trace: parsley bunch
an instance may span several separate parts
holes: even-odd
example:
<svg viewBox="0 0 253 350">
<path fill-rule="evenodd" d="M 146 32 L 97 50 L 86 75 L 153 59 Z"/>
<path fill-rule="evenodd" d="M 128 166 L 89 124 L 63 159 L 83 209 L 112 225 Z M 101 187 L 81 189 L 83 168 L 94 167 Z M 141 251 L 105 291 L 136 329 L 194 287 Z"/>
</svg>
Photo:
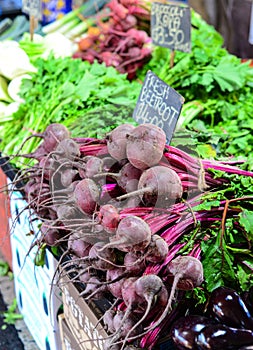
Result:
<svg viewBox="0 0 253 350">
<path fill-rule="evenodd" d="M 77 137 L 81 135 L 87 137 L 93 136 L 97 132 L 107 131 L 113 127 L 128 120 L 133 122 L 132 115 L 140 90 L 141 85 L 135 81 L 131 83 L 127 79 L 126 75 L 118 73 L 115 69 L 96 62 L 92 64 L 79 59 L 65 58 L 55 58 L 51 56 L 46 60 L 39 58 L 35 62 L 38 72 L 33 74 L 31 79 L 23 79 L 20 94 L 25 101 L 13 115 L 13 121 L 9 123 L 4 123 L 1 130 L 1 147 L 5 154 L 13 154 L 17 153 L 22 142 L 33 133 L 43 132 L 50 123 L 65 123 L 73 132 L 73 136 Z M 37 138 L 33 138 L 25 143 L 22 149 L 22 153 L 29 153 L 36 148 L 38 142 Z M 104 109 L 105 105 L 108 113 L 106 115 Z M 121 112 L 116 112 L 116 107 Z"/>
</svg>

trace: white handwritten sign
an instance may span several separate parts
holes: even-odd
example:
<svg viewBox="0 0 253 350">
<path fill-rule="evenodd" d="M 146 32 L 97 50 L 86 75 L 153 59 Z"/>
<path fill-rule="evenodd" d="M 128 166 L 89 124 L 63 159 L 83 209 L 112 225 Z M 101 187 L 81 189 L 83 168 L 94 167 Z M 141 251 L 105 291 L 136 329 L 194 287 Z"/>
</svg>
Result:
<svg viewBox="0 0 253 350">
<path fill-rule="evenodd" d="M 23 12 L 35 18 L 40 19 L 41 17 L 42 10 L 41 9 L 41 1 L 39 0 L 22 0 L 22 12 Z"/>
<path fill-rule="evenodd" d="M 181 111 L 182 105 L 184 102 L 184 98 L 171 87 L 154 74 L 152 71 L 148 71 L 143 84 L 135 109 L 133 113 L 133 118 L 140 124 L 145 123 L 149 123 L 154 124 L 158 126 L 163 129 L 166 134 L 167 138 L 167 142 L 170 143 L 172 137 Z"/>
<path fill-rule="evenodd" d="M 172 50 L 176 50 L 186 52 L 191 52 L 191 15 L 189 6 L 185 5 L 176 5 L 160 3 L 153 2 L 151 8 L 151 36 L 153 44 L 159 46 L 170 48 Z"/>
</svg>

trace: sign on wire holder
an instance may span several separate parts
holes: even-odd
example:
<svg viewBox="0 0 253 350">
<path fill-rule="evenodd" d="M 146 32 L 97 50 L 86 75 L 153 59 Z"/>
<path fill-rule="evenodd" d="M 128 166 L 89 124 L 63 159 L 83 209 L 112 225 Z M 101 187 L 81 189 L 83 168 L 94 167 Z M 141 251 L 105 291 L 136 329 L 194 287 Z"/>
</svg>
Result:
<svg viewBox="0 0 253 350">
<path fill-rule="evenodd" d="M 170 67 L 173 67 L 174 63 L 175 51 L 190 52 L 191 50 L 191 16 L 190 7 L 186 4 L 177 4 L 156 2 L 152 2 L 151 9 L 151 33 L 152 43 L 155 45 L 165 47 L 171 49 L 171 54 Z"/>
<path fill-rule="evenodd" d="M 139 96 L 133 113 L 133 119 L 140 124 L 149 123 L 154 124 L 163 129 L 166 134 L 168 144 L 170 144 L 177 122 L 181 112 L 182 106 L 184 102 L 184 98 L 175 90 L 163 81 L 155 74 L 151 71 L 148 71 L 147 73 Z"/>
<path fill-rule="evenodd" d="M 34 31 L 37 25 L 37 21 L 42 18 L 41 17 L 42 10 L 41 9 L 41 0 L 22 0 L 22 12 L 28 15 L 29 16 L 30 26 L 30 37 L 31 41 L 33 41 Z"/>
</svg>

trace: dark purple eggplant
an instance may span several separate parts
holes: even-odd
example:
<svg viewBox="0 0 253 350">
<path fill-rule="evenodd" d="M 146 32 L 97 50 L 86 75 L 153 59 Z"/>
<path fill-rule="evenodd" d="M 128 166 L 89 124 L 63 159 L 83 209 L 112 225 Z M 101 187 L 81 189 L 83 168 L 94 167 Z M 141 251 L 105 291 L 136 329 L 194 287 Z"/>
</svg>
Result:
<svg viewBox="0 0 253 350">
<path fill-rule="evenodd" d="M 208 304 L 207 312 L 210 317 L 214 317 L 218 322 L 226 325 L 230 327 L 245 329 L 249 329 L 253 330 L 253 318 L 251 314 L 243 300 L 236 291 L 227 287 L 218 287 L 211 293 L 210 298 Z"/>
<path fill-rule="evenodd" d="M 214 324 L 214 321 L 209 318 L 203 316 L 197 315 L 189 315 L 187 316 L 181 317 L 173 323 L 171 330 L 171 336 L 174 343 L 177 349 L 181 350 L 190 349 L 197 350 L 198 348 L 196 347 L 195 340 L 196 335 L 205 327 L 210 324 Z"/>
<path fill-rule="evenodd" d="M 210 325 L 203 328 L 199 334 L 197 334 L 195 339 L 197 346 L 197 350 L 236 350 L 240 347 L 249 345 L 253 345 L 253 332 L 250 330 L 233 328 L 226 326 L 222 324 L 217 324 L 215 325 Z"/>
</svg>

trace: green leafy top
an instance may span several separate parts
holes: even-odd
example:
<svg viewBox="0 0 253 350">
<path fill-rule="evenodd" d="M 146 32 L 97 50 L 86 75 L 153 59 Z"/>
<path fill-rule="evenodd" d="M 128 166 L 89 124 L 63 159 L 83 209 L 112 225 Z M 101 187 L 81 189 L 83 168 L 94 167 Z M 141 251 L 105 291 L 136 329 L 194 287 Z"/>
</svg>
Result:
<svg viewBox="0 0 253 350">
<path fill-rule="evenodd" d="M 209 145 L 210 157 L 217 157 L 233 155 L 237 157 L 242 156 L 247 156 L 251 157 L 253 145 L 253 125 L 252 118 L 253 98 L 253 71 L 248 62 L 242 63 L 241 59 L 229 53 L 225 48 L 222 36 L 216 31 L 214 27 L 206 23 L 197 13 L 192 10 L 192 51 L 188 53 L 177 51 L 175 55 L 174 64 L 170 69 L 170 61 L 171 55 L 168 49 L 159 46 L 155 47 L 150 61 L 139 73 L 139 78 L 143 79 L 148 69 L 150 69 L 168 84 L 178 91 L 185 99 L 177 126 L 177 130 L 174 138 L 178 145 L 180 141 L 177 137 L 178 132 L 184 132 L 184 136 L 181 140 L 183 145 L 188 145 L 203 154 L 199 155 L 207 155 Z"/>
<path fill-rule="evenodd" d="M 13 119 L 16 123 L 5 123 L 1 129 L 2 149 L 6 154 L 15 154 L 19 149 L 21 142 L 33 132 L 43 132 L 48 125 L 55 122 L 71 124 L 76 120 L 86 115 L 90 111 L 105 105 L 106 104 L 116 105 L 124 111 L 125 107 L 127 111 L 126 115 L 121 114 L 121 124 L 125 121 L 126 117 L 130 116 L 133 110 L 139 94 L 141 86 L 138 82 L 128 82 L 126 75 L 118 73 L 113 67 L 107 67 L 103 64 L 95 63 L 91 64 L 86 61 L 81 61 L 80 59 L 64 58 L 55 58 L 51 56 L 46 60 L 39 58 L 35 62 L 38 72 L 32 75 L 32 79 L 23 79 L 20 94 L 25 102 L 21 104 L 17 112 L 13 114 Z M 95 133 L 99 120 L 103 123 L 103 119 L 99 113 L 92 115 L 94 119 L 94 126 L 91 119 L 87 126 L 83 122 L 81 136 L 89 137 Z M 38 140 L 32 139 L 24 145 L 23 152 L 28 153 L 32 151 L 36 147 Z M 107 124 L 103 127 L 108 128 L 113 124 L 116 118 L 119 123 L 119 114 L 115 118 L 112 112 L 107 118 Z"/>
</svg>

